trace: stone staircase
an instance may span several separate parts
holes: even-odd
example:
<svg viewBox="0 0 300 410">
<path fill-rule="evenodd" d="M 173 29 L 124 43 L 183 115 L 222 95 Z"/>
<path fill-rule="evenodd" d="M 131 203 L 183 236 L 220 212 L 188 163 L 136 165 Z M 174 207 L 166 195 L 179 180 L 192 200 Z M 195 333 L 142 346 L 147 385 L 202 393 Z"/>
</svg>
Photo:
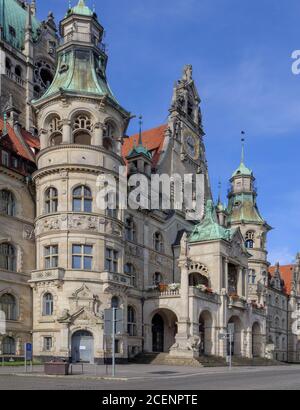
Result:
<svg viewBox="0 0 300 410">
<path fill-rule="evenodd" d="M 196 367 L 223 367 L 227 366 L 225 358 L 214 356 L 203 356 L 194 359 L 170 356 L 168 353 L 143 353 L 145 354 L 140 354 L 134 358 L 130 359 L 130 363 L 140 364 L 163 365 L 183 366 Z M 239 357 L 232 357 L 232 364 L 234 367 L 245 366 L 278 366 L 286 364 L 275 361 L 262 358 L 258 358 L 250 359 Z"/>
</svg>

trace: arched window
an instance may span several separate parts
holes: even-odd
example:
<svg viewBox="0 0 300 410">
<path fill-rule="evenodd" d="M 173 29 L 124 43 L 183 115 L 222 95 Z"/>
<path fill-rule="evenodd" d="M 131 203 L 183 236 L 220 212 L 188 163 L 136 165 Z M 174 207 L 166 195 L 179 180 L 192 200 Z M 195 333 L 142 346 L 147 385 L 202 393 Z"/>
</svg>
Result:
<svg viewBox="0 0 300 410">
<path fill-rule="evenodd" d="M 10 337 L 5 337 L 3 340 L 3 355 L 15 355 L 16 353 L 16 344 L 14 338 Z"/>
<path fill-rule="evenodd" d="M 131 286 L 136 287 L 136 272 L 134 267 L 133 264 L 129 263 L 124 265 L 124 273 L 131 277 L 130 278 Z"/>
<path fill-rule="evenodd" d="M 82 115 L 78 115 L 75 120 L 74 123 L 73 129 L 76 130 L 87 130 L 91 132 L 93 127 L 92 124 L 91 118 L 89 115 L 85 114 L 80 114 Z"/>
<path fill-rule="evenodd" d="M 5 314 L 5 316 L 6 320 L 10 320 L 13 321 L 17 320 L 17 304 L 16 299 L 13 295 L 9 294 L 5 294 L 0 297 L 0 310 L 2 310 Z"/>
<path fill-rule="evenodd" d="M 5 214 L 8 216 L 15 216 L 16 210 L 16 205 L 15 198 L 11 191 L 7 190 L 1 190 L 0 193 L 0 212 Z"/>
<path fill-rule="evenodd" d="M 45 194 L 45 212 L 48 214 L 57 212 L 58 208 L 58 192 L 56 188 L 52 187 L 48 188 Z"/>
<path fill-rule="evenodd" d="M 62 134 L 58 133 L 55 134 L 50 137 L 50 146 L 57 146 L 62 144 Z"/>
<path fill-rule="evenodd" d="M 128 318 L 127 316 L 128 331 L 128 335 L 131 336 L 137 336 L 137 327 L 136 314 L 135 310 L 132 306 L 128 306 L 128 312 L 127 310 Z"/>
<path fill-rule="evenodd" d="M 278 317 L 276 318 L 275 319 L 275 323 L 274 321 L 275 327 L 276 328 L 278 329 L 280 325 L 280 321 Z"/>
<path fill-rule="evenodd" d="M 282 329 L 286 328 L 285 327 L 285 319 L 282 319 Z"/>
<path fill-rule="evenodd" d="M 158 252 L 163 252 L 164 248 L 163 243 L 163 238 L 161 233 L 160 232 L 156 232 L 154 235 L 154 249 Z"/>
<path fill-rule="evenodd" d="M 119 298 L 117 296 L 113 296 L 111 300 L 111 307 L 114 308 L 119 308 Z"/>
<path fill-rule="evenodd" d="M 253 231 L 248 231 L 245 236 L 245 245 L 247 249 L 252 249 L 254 248 L 254 244 L 255 234 Z"/>
<path fill-rule="evenodd" d="M 161 273 L 157 272 L 156 271 L 153 277 L 153 284 L 156 286 L 160 284 L 162 284 L 163 280 Z"/>
<path fill-rule="evenodd" d="M 103 145 L 106 150 L 111 151 L 113 150 L 114 145 L 114 141 L 116 129 L 114 125 L 110 122 L 109 122 L 105 124 L 103 139 Z"/>
<path fill-rule="evenodd" d="M 74 134 L 74 143 L 80 145 L 91 145 L 91 136 L 88 132 L 80 131 Z"/>
<path fill-rule="evenodd" d="M 20 78 L 22 78 L 22 69 L 18 64 L 15 68 L 15 75 Z"/>
<path fill-rule="evenodd" d="M 11 71 L 12 69 L 12 64 L 10 59 L 8 58 L 6 58 L 5 62 L 6 70 Z"/>
<path fill-rule="evenodd" d="M 1 244 L 0 245 L 0 268 L 10 271 L 16 271 L 16 254 L 15 249 L 11 244 L 7 243 L 3 243 Z"/>
<path fill-rule="evenodd" d="M 76 187 L 73 191 L 73 211 L 76 212 L 86 212 L 91 213 L 92 211 L 92 193 L 89 187 L 85 186 L 78 186 L 80 187 Z"/>
<path fill-rule="evenodd" d="M 51 293 L 46 293 L 43 297 L 43 316 L 52 316 L 53 314 L 54 305 L 53 301 L 53 297 Z"/>
<path fill-rule="evenodd" d="M 126 218 L 125 225 L 125 239 L 131 241 L 135 241 L 136 239 L 136 229 L 134 221 L 132 217 L 130 216 Z"/>
</svg>

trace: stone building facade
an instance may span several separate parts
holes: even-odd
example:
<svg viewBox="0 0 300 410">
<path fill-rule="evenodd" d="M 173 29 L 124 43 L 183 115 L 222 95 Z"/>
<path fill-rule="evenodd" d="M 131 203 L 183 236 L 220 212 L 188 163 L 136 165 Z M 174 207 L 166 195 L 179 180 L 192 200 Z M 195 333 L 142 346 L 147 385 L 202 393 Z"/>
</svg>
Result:
<svg viewBox="0 0 300 410">
<path fill-rule="evenodd" d="M 185 66 L 182 76 L 175 84 L 167 124 L 129 137 L 125 136 L 132 114 L 121 106 L 109 87 L 106 72 L 108 60 L 103 43 L 103 29 L 95 13 L 86 6 L 83 0 L 68 10 L 60 25 L 59 37 L 52 13 L 42 24 L 35 17 L 36 2 L 28 4 L 15 0 L 2 0 L 1 43 L 1 103 L 2 117 L 0 191 L 1 196 L 0 261 L 0 307 L 9 317 L 5 334 L 0 337 L 0 351 L 7 356 L 21 355 L 24 342 L 31 340 L 35 357 L 45 360 L 58 357 L 75 361 L 103 362 L 111 349 L 111 340 L 104 333 L 104 309 L 120 307 L 123 313 L 123 328 L 117 335 L 116 348 L 118 359 L 124 361 L 139 354 L 164 352 L 173 357 L 196 359 L 203 355 L 226 357 L 230 349 L 237 357 L 263 357 L 295 361 L 299 360 L 299 343 L 291 328 L 300 300 L 298 265 L 292 266 L 289 274 L 282 279 L 279 266 L 272 271 L 267 260 L 267 235 L 271 228 L 261 216 L 257 206 L 254 173 L 245 165 L 244 153 L 239 167 L 232 176 L 227 205 L 213 203 L 206 158 L 200 100 L 193 78 L 192 66 Z M 149 185 L 152 175 L 201 175 L 203 179 L 202 214 L 196 221 L 186 218 L 188 210 L 169 210 L 123 209 L 118 205 L 115 209 L 101 210 L 96 199 L 99 188 L 99 177 L 110 173 L 115 184 L 120 184 L 119 167 L 127 167 L 127 178 L 143 173 Z M 232 347 L 224 337 L 229 328 L 233 333 Z M 18 24 L 13 27 L 12 13 L 18 16 Z M 175 195 L 171 185 L 171 198 Z"/>
</svg>

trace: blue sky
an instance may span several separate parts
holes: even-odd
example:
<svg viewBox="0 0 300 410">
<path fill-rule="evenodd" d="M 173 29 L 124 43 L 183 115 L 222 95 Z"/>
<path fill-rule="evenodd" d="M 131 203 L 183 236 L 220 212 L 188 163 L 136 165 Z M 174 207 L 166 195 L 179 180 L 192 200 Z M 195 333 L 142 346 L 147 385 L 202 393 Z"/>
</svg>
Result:
<svg viewBox="0 0 300 410">
<path fill-rule="evenodd" d="M 184 64 L 193 64 L 195 80 L 201 95 L 206 147 L 212 186 L 216 197 L 218 180 L 222 179 L 224 201 L 230 176 L 239 163 L 240 153 L 240 133 L 243 129 L 247 133 L 246 164 L 254 170 L 257 181 L 259 197 L 258 202 L 262 215 L 274 229 L 269 236 L 270 262 L 290 263 L 300 249 L 300 186 L 299 182 L 300 120 L 300 76 L 293 75 L 291 69 L 293 51 L 300 48 L 300 4 L 298 0 L 133 0 L 95 0 L 96 10 L 100 20 L 105 28 L 110 60 L 108 70 L 109 82 L 120 103 L 127 109 L 136 114 L 144 114 L 144 128 L 150 128 L 166 122 L 174 81 L 180 77 Z M 45 18 L 49 10 L 53 10 L 56 18 L 61 18 L 68 6 L 68 0 L 37 1 L 39 18 Z M 130 128 L 134 133 L 137 129 L 137 125 L 134 121 Z M 93 0 L 86 0 L 92 7 Z"/>
</svg>

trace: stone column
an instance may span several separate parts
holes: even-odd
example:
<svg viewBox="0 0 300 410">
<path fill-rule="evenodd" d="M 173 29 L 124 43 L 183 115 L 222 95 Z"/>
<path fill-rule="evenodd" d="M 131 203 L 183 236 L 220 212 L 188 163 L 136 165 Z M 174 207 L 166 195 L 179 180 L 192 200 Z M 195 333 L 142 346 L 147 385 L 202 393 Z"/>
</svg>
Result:
<svg viewBox="0 0 300 410">
<path fill-rule="evenodd" d="M 71 121 L 67 119 L 63 119 L 61 122 L 62 126 L 63 138 L 62 143 L 65 144 L 69 144 L 72 142 L 71 133 L 72 133 L 71 126 Z"/>
<path fill-rule="evenodd" d="M 225 262 L 225 273 L 224 271 L 225 279 L 225 285 L 226 293 L 228 293 L 228 265 L 229 261 L 226 257 Z"/>
<path fill-rule="evenodd" d="M 102 123 L 99 122 L 95 124 L 94 131 L 93 145 L 98 146 L 102 146 L 103 144 L 104 126 Z"/>
<path fill-rule="evenodd" d="M 69 324 L 67 323 L 63 323 L 61 324 L 60 339 L 60 356 L 69 357 L 71 356 L 71 352 L 69 346 Z"/>
</svg>

